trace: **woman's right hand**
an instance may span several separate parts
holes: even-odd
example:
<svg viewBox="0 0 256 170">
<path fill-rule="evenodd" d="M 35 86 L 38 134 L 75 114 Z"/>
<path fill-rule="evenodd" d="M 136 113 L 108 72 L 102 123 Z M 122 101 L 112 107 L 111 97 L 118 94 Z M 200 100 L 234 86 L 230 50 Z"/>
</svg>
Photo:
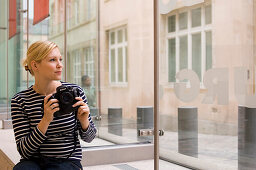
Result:
<svg viewBox="0 0 256 170">
<path fill-rule="evenodd" d="M 59 107 L 58 100 L 56 99 L 50 99 L 49 101 L 49 98 L 53 95 L 51 94 L 47 95 L 44 99 L 44 114 L 43 119 L 45 119 L 45 121 L 49 123 L 53 120 L 54 116 L 54 113 L 57 111 L 59 111 Z"/>
</svg>

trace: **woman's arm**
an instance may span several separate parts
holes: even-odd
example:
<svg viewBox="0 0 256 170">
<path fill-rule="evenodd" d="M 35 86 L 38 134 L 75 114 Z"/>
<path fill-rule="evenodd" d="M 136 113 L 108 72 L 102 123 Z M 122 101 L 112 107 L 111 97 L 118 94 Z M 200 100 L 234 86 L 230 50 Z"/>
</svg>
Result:
<svg viewBox="0 0 256 170">
<path fill-rule="evenodd" d="M 40 146 L 45 140 L 46 138 L 46 134 L 48 127 L 50 123 L 53 119 L 53 116 L 54 112 L 59 110 L 59 106 L 58 101 L 57 99 L 53 99 L 49 100 L 51 96 L 51 94 L 44 98 L 44 116 L 35 128 L 31 130 L 30 126 L 30 122 L 27 116 L 24 112 L 21 105 L 22 101 L 19 97 L 19 96 L 14 97 L 11 102 L 11 110 L 12 120 L 15 138 L 17 146 L 17 148 L 20 154 L 23 158 L 28 158 L 35 154 Z"/>
<path fill-rule="evenodd" d="M 31 131 L 30 127 L 30 123 L 27 116 L 24 113 L 21 104 L 21 99 L 18 99 L 18 96 L 17 96 L 11 100 L 11 111 L 12 121 L 14 132 L 17 148 L 18 151 L 23 158 L 27 158 L 27 159 L 35 154 L 40 146 L 44 141 L 47 137 L 40 131 L 38 127 L 33 128 Z"/>
<path fill-rule="evenodd" d="M 90 142 L 95 138 L 97 131 L 95 126 L 88 111 L 88 113 L 83 113 L 81 114 L 79 113 L 82 108 L 84 108 L 86 111 L 87 109 L 89 110 L 87 103 L 87 100 L 85 95 L 82 89 L 80 87 L 79 90 L 81 99 L 84 105 L 85 102 L 86 106 L 80 106 L 80 108 L 78 110 L 78 118 L 80 118 L 80 120 L 78 120 L 78 125 L 79 133 L 81 137 L 82 140 L 86 142 Z"/>
</svg>

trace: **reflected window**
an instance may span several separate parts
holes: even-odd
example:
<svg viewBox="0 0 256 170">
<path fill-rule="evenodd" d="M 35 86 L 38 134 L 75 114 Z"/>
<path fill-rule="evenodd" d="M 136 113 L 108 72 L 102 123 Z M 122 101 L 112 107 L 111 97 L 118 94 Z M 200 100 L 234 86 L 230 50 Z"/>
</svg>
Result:
<svg viewBox="0 0 256 170">
<path fill-rule="evenodd" d="M 109 32 L 109 57 L 110 63 L 109 61 L 110 82 L 113 83 L 126 83 L 127 81 L 127 56 L 127 31 L 126 27 L 124 27 L 122 28 L 114 29 Z"/>
<path fill-rule="evenodd" d="M 73 60 L 73 83 L 77 84 L 81 84 L 81 57 L 79 51 L 80 50 L 75 50 L 72 52 L 72 56 L 71 56 Z"/>
<path fill-rule="evenodd" d="M 168 82 L 176 82 L 175 76 L 177 72 L 183 69 L 190 69 L 194 70 L 197 74 L 200 80 L 202 80 L 202 76 L 204 72 L 212 67 L 212 37 L 211 24 L 212 20 L 211 9 L 211 5 L 204 5 L 196 8 L 192 7 L 188 9 L 180 9 L 171 13 L 167 17 L 167 36 L 168 50 L 167 54 L 168 58 Z M 205 18 L 204 22 L 201 21 L 201 18 Z M 179 27 L 176 30 L 176 25 Z"/>
<path fill-rule="evenodd" d="M 84 67 L 85 70 L 84 71 L 85 75 L 88 75 L 91 79 L 92 82 L 90 83 L 94 84 L 94 51 L 93 47 L 89 47 L 84 49 L 85 61 L 84 60 L 85 64 L 84 62 L 85 69 Z"/>
</svg>

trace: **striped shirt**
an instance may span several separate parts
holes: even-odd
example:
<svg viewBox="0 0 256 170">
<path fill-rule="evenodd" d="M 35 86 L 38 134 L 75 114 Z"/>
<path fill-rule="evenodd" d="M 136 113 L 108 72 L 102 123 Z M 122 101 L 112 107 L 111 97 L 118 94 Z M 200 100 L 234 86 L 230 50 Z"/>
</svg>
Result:
<svg viewBox="0 0 256 170">
<path fill-rule="evenodd" d="M 27 89 L 18 93 L 12 98 L 11 103 L 11 109 L 12 121 L 16 143 L 18 152 L 20 153 L 22 159 L 39 158 L 39 155 L 48 157 L 61 158 L 67 158 L 74 149 L 75 140 L 74 135 L 75 126 L 77 123 L 77 130 L 82 140 L 86 142 L 91 142 L 95 138 L 96 134 L 96 129 L 94 124 L 91 119 L 90 114 L 88 119 L 90 123 L 88 129 L 85 131 L 82 130 L 80 122 L 76 119 L 74 112 L 58 117 L 54 117 L 47 130 L 46 134 L 43 134 L 39 129 L 37 125 L 41 120 L 43 116 L 43 103 L 45 96 L 38 94 L 31 86 Z M 82 151 L 80 143 L 78 138 L 76 138 L 76 149 L 69 158 L 70 159 L 82 160 Z M 83 102 L 87 103 L 86 97 L 82 89 L 77 85 L 64 82 L 60 82 L 64 85 L 74 87 L 78 87 L 80 96 L 85 101 Z"/>
</svg>

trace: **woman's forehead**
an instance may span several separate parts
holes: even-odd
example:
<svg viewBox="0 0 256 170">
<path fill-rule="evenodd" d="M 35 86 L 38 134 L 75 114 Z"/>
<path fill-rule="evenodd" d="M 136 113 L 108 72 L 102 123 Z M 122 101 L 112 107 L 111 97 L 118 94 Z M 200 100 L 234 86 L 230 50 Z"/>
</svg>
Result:
<svg viewBox="0 0 256 170">
<path fill-rule="evenodd" d="M 58 48 L 54 48 L 46 57 L 61 57 L 61 56 L 60 52 Z"/>
</svg>

